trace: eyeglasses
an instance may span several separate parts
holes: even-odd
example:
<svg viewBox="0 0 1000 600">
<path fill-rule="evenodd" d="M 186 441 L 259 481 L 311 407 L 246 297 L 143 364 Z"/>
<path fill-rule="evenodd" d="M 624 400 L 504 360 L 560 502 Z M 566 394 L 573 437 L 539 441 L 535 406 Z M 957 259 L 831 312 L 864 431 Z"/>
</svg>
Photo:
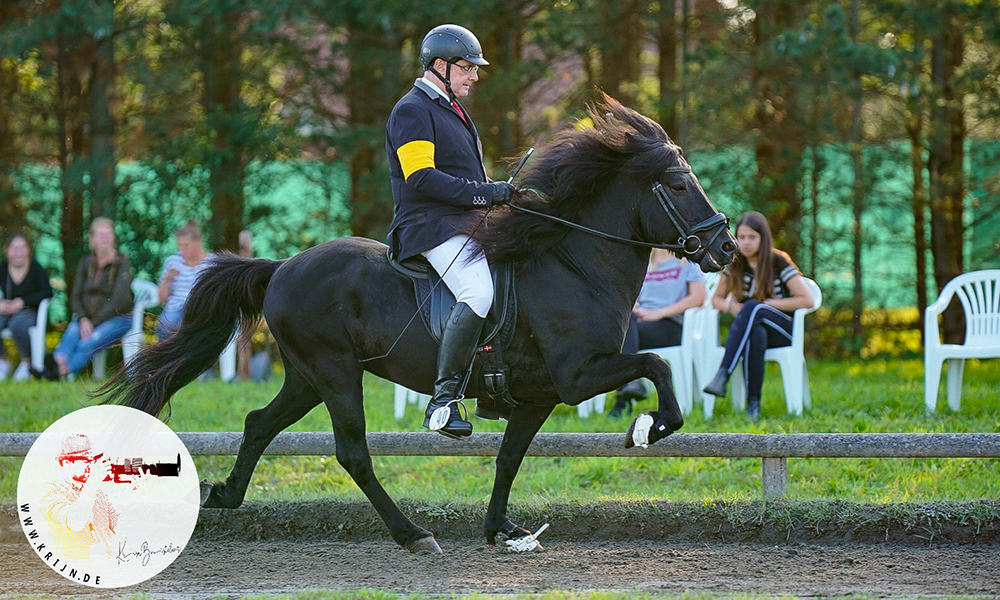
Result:
<svg viewBox="0 0 1000 600">
<path fill-rule="evenodd" d="M 464 66 L 456 63 L 451 63 L 456 67 L 461 70 L 466 74 L 470 74 L 474 72 L 478 72 L 480 66 L 474 65 Z"/>
</svg>

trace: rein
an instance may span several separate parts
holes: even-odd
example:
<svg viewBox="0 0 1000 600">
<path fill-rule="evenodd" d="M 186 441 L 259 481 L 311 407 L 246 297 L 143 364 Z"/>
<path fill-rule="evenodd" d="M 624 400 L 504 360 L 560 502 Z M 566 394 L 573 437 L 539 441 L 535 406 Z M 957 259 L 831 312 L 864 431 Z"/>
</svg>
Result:
<svg viewBox="0 0 1000 600">
<path fill-rule="evenodd" d="M 704 255 L 705 247 L 696 233 L 716 229 L 708 244 L 710 246 L 724 230 L 728 230 L 729 220 L 724 214 L 718 213 L 693 226 L 689 226 L 687 222 L 663 188 L 658 180 L 652 187 L 653 193 L 679 233 L 679 237 L 677 243 L 651 243 L 625 238 L 588 227 L 557 217 L 513 204 L 508 204 L 512 209 L 556 222 L 600 238 L 646 248 L 666 249 L 699 258 Z M 691 167 L 671 167 L 664 172 L 672 173 L 691 173 Z"/>
</svg>

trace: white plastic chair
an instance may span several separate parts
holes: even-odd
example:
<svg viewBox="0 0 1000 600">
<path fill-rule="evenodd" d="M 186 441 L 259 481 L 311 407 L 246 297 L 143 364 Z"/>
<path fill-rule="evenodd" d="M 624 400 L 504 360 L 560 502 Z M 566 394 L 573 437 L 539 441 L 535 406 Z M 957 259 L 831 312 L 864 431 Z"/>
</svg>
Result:
<svg viewBox="0 0 1000 600">
<path fill-rule="evenodd" d="M 683 414 L 689 414 L 693 408 L 694 401 L 700 397 L 700 379 L 697 369 L 703 336 L 703 324 L 707 309 L 711 307 L 711 298 L 718 283 L 718 273 L 706 274 L 706 292 L 705 301 L 702 306 L 687 309 L 683 316 L 681 345 L 643 350 L 640 351 L 654 353 L 668 362 L 671 368 L 675 394 Z"/>
<path fill-rule="evenodd" d="M 43 370 L 44 366 L 44 356 L 46 348 L 45 339 L 48 320 L 48 307 L 51 299 L 43 299 L 39 304 L 37 311 L 36 324 L 28 328 L 31 351 L 31 364 L 33 368 L 39 371 Z M 9 328 L 5 328 L 0 333 L 0 339 L 11 339 L 13 334 Z"/>
<path fill-rule="evenodd" d="M 413 403 L 424 407 L 430 399 L 429 395 L 416 392 L 405 387 L 399 384 L 395 384 L 394 397 L 394 414 L 397 421 L 404 417 L 407 403 Z"/>
<path fill-rule="evenodd" d="M 786 347 L 767 349 L 764 356 L 765 361 L 777 362 L 780 366 L 788 412 L 800 416 L 804 408 L 811 408 L 811 397 L 809 388 L 807 368 L 804 353 L 804 317 L 822 306 L 822 293 L 819 287 L 813 280 L 803 277 L 814 299 L 813 307 L 794 310 L 793 317 L 792 344 Z M 703 326 L 705 344 L 699 378 L 699 384 L 702 388 L 714 376 L 722 362 L 726 348 L 719 346 L 718 321 L 719 314 L 717 309 L 711 307 L 706 313 Z M 746 387 L 742 369 L 738 364 L 731 377 L 731 397 L 734 410 L 742 410 L 746 402 Z M 704 411 L 706 417 L 710 417 L 714 409 L 715 396 L 703 393 Z"/>
<path fill-rule="evenodd" d="M 577 405 L 578 416 L 581 418 L 588 418 L 591 414 L 595 414 L 599 415 L 604 413 L 606 397 L 606 393 L 601 393 Z"/>
<path fill-rule="evenodd" d="M 962 382 L 965 358 L 1000 358 L 1000 270 L 980 270 L 960 275 L 946 284 L 936 301 L 925 309 L 925 402 L 927 412 L 935 412 L 943 362 L 948 361 L 948 406 L 956 412 L 960 409 Z M 966 327 L 964 344 L 941 344 L 938 318 L 957 294 L 964 312 Z"/>
<path fill-rule="evenodd" d="M 121 340 L 123 360 L 126 364 L 139 350 L 143 340 L 143 323 L 146 311 L 150 308 L 159 305 L 157 285 L 149 281 L 138 279 L 133 279 L 131 286 L 134 299 L 132 314 L 132 325 Z M 94 379 L 104 379 L 106 372 L 107 351 L 103 350 L 94 354 L 92 361 L 92 371 Z"/>
</svg>

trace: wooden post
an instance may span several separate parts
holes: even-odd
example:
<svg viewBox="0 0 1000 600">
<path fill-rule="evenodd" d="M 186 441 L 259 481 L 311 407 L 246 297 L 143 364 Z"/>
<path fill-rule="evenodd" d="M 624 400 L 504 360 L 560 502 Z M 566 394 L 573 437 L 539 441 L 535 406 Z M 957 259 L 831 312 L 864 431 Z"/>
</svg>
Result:
<svg viewBox="0 0 1000 600">
<path fill-rule="evenodd" d="M 786 493 L 786 488 L 787 474 L 785 457 L 766 457 L 762 459 L 762 490 L 764 498 L 768 499 L 781 498 L 785 497 Z"/>
</svg>

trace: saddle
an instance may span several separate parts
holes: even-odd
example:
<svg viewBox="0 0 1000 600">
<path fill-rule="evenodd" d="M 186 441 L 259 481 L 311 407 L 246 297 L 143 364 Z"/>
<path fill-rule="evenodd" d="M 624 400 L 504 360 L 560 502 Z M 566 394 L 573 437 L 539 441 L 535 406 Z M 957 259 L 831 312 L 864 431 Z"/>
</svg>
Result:
<svg viewBox="0 0 1000 600">
<path fill-rule="evenodd" d="M 481 334 L 477 354 L 482 370 L 483 384 L 480 389 L 499 407 L 501 402 L 512 406 L 518 403 L 509 394 L 507 369 L 502 360 L 502 349 L 508 347 L 513 337 L 516 323 L 516 297 L 514 293 L 514 267 L 509 263 L 491 263 L 490 268 L 494 286 L 494 299 Z M 413 281 L 417 305 L 425 328 L 435 344 L 440 344 L 442 333 L 457 299 L 427 260 L 420 254 L 400 262 L 392 252 L 387 252 L 388 261 L 393 268 Z"/>
</svg>

